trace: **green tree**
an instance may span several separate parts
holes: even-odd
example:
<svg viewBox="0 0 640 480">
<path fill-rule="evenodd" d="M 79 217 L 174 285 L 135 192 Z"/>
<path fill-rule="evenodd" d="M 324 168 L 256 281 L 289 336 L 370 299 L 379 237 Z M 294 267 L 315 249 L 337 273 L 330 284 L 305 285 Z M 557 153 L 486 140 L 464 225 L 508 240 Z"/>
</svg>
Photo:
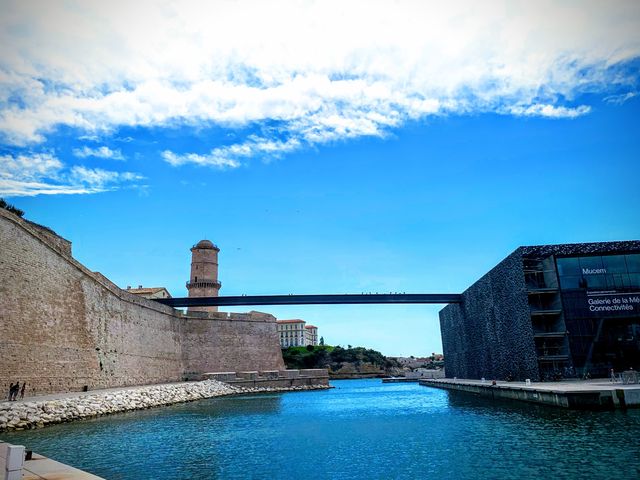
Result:
<svg viewBox="0 0 640 480">
<path fill-rule="evenodd" d="M 0 198 L 0 208 L 2 208 L 20 217 L 23 217 L 24 213 L 25 212 L 12 205 L 8 203 L 2 198 Z"/>
</svg>

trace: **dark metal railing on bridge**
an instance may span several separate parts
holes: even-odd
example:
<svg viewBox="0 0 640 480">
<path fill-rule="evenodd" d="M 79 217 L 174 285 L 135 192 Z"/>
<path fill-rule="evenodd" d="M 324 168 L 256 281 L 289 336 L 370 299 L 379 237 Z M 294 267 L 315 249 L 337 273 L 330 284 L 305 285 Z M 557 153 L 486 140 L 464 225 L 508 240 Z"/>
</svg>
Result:
<svg viewBox="0 0 640 480">
<path fill-rule="evenodd" d="M 193 297 L 154 299 L 155 301 L 173 307 L 231 306 L 280 305 L 343 304 L 440 304 L 461 303 L 463 297 L 459 294 L 391 294 L 322 294 L 300 295 L 253 295 L 206 297 Z"/>
</svg>

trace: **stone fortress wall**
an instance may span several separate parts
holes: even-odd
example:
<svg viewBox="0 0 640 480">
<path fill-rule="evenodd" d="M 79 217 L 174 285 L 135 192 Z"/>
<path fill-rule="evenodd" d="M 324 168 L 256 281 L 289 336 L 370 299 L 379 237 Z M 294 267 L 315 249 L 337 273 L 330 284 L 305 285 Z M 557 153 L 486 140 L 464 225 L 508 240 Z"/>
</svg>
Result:
<svg viewBox="0 0 640 480">
<path fill-rule="evenodd" d="M 185 315 L 181 312 L 126 292 L 97 272 L 92 272 L 71 257 L 71 244 L 46 228 L 33 224 L 0 208 L 0 387 L 6 392 L 13 381 L 27 382 L 26 395 L 78 391 L 86 387 L 90 389 L 180 381 L 187 378 L 196 378 L 205 372 L 248 370 L 276 370 L 284 368 L 274 317 L 263 313 L 233 314 L 221 313 Z"/>
</svg>

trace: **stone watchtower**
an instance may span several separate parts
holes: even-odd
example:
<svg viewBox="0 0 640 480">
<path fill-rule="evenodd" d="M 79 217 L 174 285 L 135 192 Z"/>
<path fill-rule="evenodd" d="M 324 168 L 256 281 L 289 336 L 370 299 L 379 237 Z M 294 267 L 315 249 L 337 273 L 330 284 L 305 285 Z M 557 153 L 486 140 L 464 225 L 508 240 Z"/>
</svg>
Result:
<svg viewBox="0 0 640 480">
<path fill-rule="evenodd" d="M 202 240 L 191 248 L 192 256 L 190 281 L 186 283 L 189 297 L 217 297 L 221 284 L 218 280 L 218 256 L 219 248 L 208 240 Z M 218 312 L 218 306 L 207 306 L 205 307 L 189 307 L 188 312 Z"/>
</svg>

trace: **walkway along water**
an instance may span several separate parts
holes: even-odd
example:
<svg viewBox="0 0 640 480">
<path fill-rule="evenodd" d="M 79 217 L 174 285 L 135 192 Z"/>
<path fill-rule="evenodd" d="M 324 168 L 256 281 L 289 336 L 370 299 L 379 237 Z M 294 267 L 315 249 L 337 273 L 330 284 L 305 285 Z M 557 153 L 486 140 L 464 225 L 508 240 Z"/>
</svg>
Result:
<svg viewBox="0 0 640 480">
<path fill-rule="evenodd" d="M 461 391 L 494 399 L 523 401 L 573 409 L 590 409 L 594 410 L 633 407 L 640 407 L 640 385 L 627 385 L 611 382 L 605 379 L 585 381 L 547 382 L 532 383 L 522 382 L 493 382 L 485 380 L 459 379 L 427 379 L 419 381 L 420 385 L 451 390 Z"/>
<path fill-rule="evenodd" d="M 263 385 L 254 383 L 249 387 L 244 381 L 235 386 L 212 379 L 196 382 L 185 382 L 181 383 L 110 389 L 88 393 L 75 392 L 37 397 L 24 401 L 4 402 L 0 403 L 0 431 L 20 430 L 43 427 L 47 425 L 122 412 L 149 408 L 222 396 L 251 393 L 297 391 L 329 388 L 326 379 L 317 378 L 317 384 L 295 385 Z"/>
</svg>

